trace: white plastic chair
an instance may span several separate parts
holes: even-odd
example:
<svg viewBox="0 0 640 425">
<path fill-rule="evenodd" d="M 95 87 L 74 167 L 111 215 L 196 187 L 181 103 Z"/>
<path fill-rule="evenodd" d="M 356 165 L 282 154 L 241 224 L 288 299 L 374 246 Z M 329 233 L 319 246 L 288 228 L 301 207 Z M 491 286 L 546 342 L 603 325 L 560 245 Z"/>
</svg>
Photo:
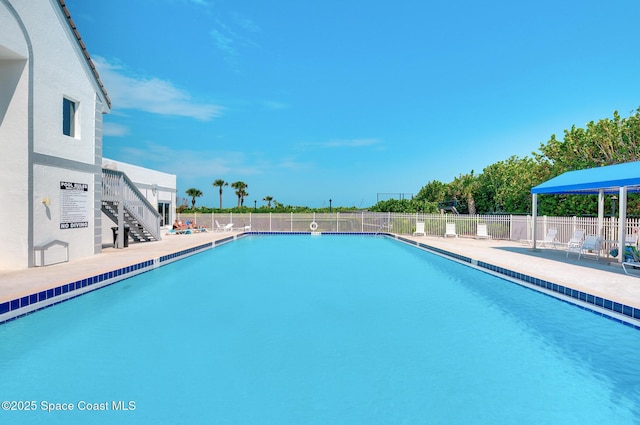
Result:
<svg viewBox="0 0 640 425">
<path fill-rule="evenodd" d="M 233 223 L 231 223 L 224 225 L 220 225 L 217 220 L 215 220 L 216 228 L 217 231 L 231 231 L 233 227 Z"/>
<path fill-rule="evenodd" d="M 414 233 L 413 231 L 413 235 L 416 236 L 417 235 L 426 236 L 425 229 L 425 223 L 423 222 L 417 222 L 416 225 L 416 229 Z"/>
<path fill-rule="evenodd" d="M 446 229 L 444 237 L 453 236 L 451 237 L 456 237 L 458 236 L 456 232 L 456 224 L 454 223 L 446 223 Z"/>
<path fill-rule="evenodd" d="M 568 241 L 567 246 L 567 258 L 569 253 L 569 252 L 573 251 L 576 252 L 582 244 L 582 243 L 584 236 L 585 231 L 583 230 L 576 230 L 570 240 Z"/>
<path fill-rule="evenodd" d="M 476 238 L 479 239 L 489 239 L 490 237 L 488 233 L 487 223 L 478 223 L 477 226 L 477 233 Z"/>
<path fill-rule="evenodd" d="M 558 243 L 557 236 L 558 231 L 557 228 L 549 228 L 547 234 L 544 239 L 542 243 L 543 246 L 546 247 L 550 244 L 555 250 Z"/>
<path fill-rule="evenodd" d="M 588 235 L 579 245 L 575 245 L 569 248 L 568 247 L 567 256 L 568 257 L 569 252 L 578 252 L 578 261 L 584 252 L 589 251 L 596 253 L 596 258 L 598 261 L 602 245 L 602 241 L 600 237 L 596 235 Z"/>
</svg>

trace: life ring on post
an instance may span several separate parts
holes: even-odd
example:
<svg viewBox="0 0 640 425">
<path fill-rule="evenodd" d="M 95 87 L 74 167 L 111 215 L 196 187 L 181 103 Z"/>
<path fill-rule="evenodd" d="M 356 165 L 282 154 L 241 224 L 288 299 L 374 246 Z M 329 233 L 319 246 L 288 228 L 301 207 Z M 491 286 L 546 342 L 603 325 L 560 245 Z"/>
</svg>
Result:
<svg viewBox="0 0 640 425">
<path fill-rule="evenodd" d="M 310 229 L 315 232 L 317 230 L 318 226 L 318 224 L 314 221 L 313 220 L 310 224 Z"/>
</svg>

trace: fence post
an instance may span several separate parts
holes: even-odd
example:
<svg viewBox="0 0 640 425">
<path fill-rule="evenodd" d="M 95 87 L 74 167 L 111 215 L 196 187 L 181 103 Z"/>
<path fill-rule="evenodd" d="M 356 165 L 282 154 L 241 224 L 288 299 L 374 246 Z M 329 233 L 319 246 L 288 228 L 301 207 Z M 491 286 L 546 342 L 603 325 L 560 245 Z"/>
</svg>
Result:
<svg viewBox="0 0 640 425">
<path fill-rule="evenodd" d="M 513 216 L 511 213 L 509 216 L 509 240 L 513 240 Z"/>
</svg>

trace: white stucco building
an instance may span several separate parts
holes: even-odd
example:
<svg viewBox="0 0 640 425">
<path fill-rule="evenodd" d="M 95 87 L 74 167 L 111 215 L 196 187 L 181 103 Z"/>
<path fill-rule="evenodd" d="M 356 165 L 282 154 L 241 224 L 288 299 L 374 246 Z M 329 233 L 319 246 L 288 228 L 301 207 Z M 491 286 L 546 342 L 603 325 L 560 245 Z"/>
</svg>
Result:
<svg viewBox="0 0 640 425">
<path fill-rule="evenodd" d="M 160 226 L 170 226 L 175 218 L 175 211 L 177 203 L 176 195 L 177 179 L 176 175 L 162 172 L 106 158 L 102 158 L 102 165 L 104 169 L 122 171 L 127 175 L 135 186 L 141 193 L 156 209 L 160 215 Z M 105 224 L 103 234 L 103 240 L 108 240 L 110 233 Z M 108 218 L 103 216 L 104 221 Z"/>
<path fill-rule="evenodd" d="M 0 158 L 0 270 L 42 266 L 43 250 L 59 248 L 65 250 L 66 260 L 89 256 L 102 251 L 104 227 L 114 225 L 104 221 L 102 212 L 115 198 L 104 199 L 115 179 L 103 179 L 102 136 L 103 115 L 110 112 L 111 102 L 63 0 L 0 0 L 0 144 L 2 151 Z M 171 207 L 175 208 L 175 175 L 172 183 L 159 175 L 154 177 L 147 174 L 147 178 L 137 178 L 144 184 L 161 186 L 168 190 L 173 184 L 173 197 L 150 195 L 152 202 L 135 201 L 124 211 L 116 212 L 116 217 L 125 217 L 137 225 L 138 213 L 148 203 L 155 212 L 158 201 L 174 200 Z M 156 212 L 156 218 L 149 218 L 149 222 L 161 220 Z M 119 165 L 119 169 L 126 172 L 124 165 Z"/>
</svg>

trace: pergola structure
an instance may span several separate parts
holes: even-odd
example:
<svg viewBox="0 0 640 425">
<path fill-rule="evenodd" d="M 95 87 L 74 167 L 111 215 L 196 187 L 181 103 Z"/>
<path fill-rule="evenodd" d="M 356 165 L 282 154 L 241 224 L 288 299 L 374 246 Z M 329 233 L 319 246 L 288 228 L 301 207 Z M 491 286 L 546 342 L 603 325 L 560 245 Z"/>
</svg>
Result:
<svg viewBox="0 0 640 425">
<path fill-rule="evenodd" d="M 618 246 L 625 247 L 627 196 L 627 192 L 640 192 L 640 161 L 566 172 L 530 189 L 533 196 L 532 203 L 533 227 L 533 249 L 536 250 L 537 214 L 537 194 L 563 194 L 582 195 L 593 194 L 598 195 L 598 234 L 602 237 L 604 217 L 604 195 L 609 194 L 617 194 L 619 199 L 619 207 Z M 622 253 L 619 257 L 620 262 L 625 261 Z"/>
</svg>

